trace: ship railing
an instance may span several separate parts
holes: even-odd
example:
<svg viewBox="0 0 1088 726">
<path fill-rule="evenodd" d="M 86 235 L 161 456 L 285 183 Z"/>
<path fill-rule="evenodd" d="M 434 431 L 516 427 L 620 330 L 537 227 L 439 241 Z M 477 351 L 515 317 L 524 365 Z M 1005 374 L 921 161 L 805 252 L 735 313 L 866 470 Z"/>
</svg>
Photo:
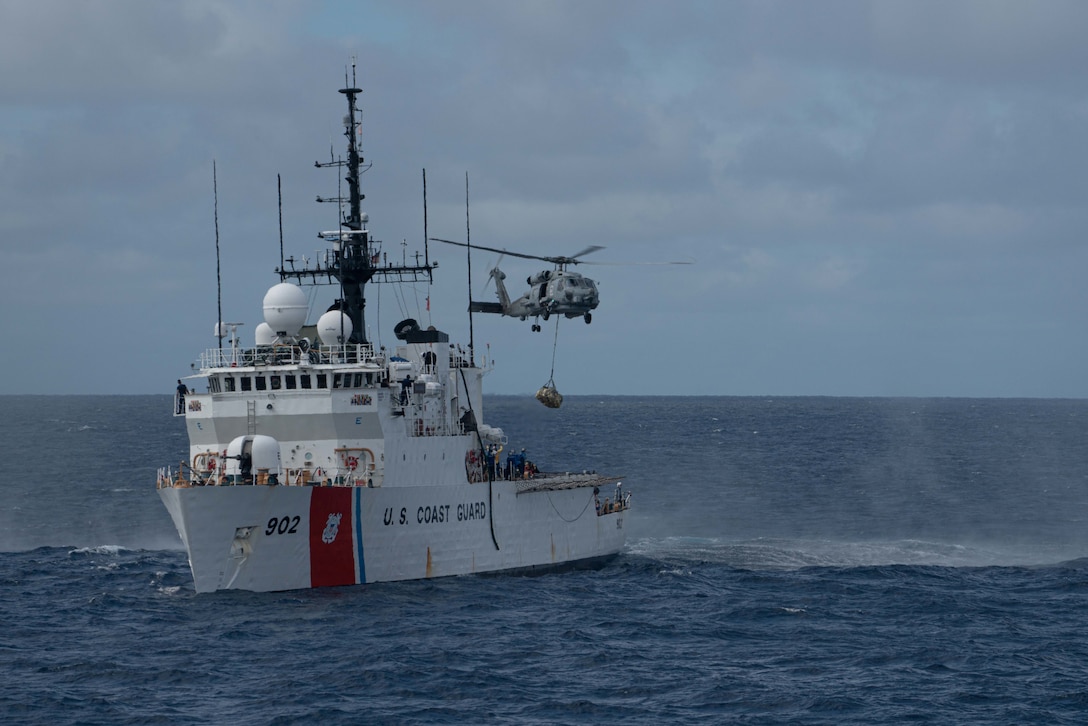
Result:
<svg viewBox="0 0 1088 726">
<path fill-rule="evenodd" d="M 260 346 L 252 348 L 209 349 L 200 355 L 200 369 L 281 365 L 352 364 L 368 364 L 379 367 L 384 363 L 383 359 L 376 357 L 372 344 L 327 345 L 312 346 L 284 345 Z"/>
<path fill-rule="evenodd" d="M 452 348 L 450 350 L 450 359 L 449 364 L 451 368 L 467 368 L 471 367 L 471 355 L 458 346 L 456 349 Z"/>
<path fill-rule="evenodd" d="M 171 466 L 158 469 L 157 488 L 182 488 L 212 486 L 309 486 L 336 487 L 359 487 L 376 488 L 382 486 L 383 474 L 380 470 L 361 472 L 335 470 L 331 471 L 286 468 L 281 474 L 261 469 L 249 475 L 226 474 L 221 470 L 200 471 L 181 461 L 176 471 Z"/>
<path fill-rule="evenodd" d="M 605 496 L 604 501 L 601 502 L 599 488 L 594 488 L 594 501 L 596 513 L 598 517 L 610 514 L 619 513 L 630 509 L 632 495 L 630 491 L 624 492 L 622 489 L 622 482 L 617 481 L 613 497 Z"/>
<path fill-rule="evenodd" d="M 369 449 L 358 447 L 338 450 L 344 453 L 345 466 L 329 469 L 318 467 L 286 467 L 282 469 L 259 468 L 247 473 L 227 473 L 225 465 L 226 453 L 208 450 L 195 454 L 191 463 L 183 460 L 179 462 L 177 469 L 163 467 L 158 470 L 157 484 L 158 488 L 253 485 L 260 486 L 318 486 L 381 487 L 384 472 L 375 465 L 373 454 Z M 351 466 L 352 459 L 356 462 L 356 467 Z"/>
<path fill-rule="evenodd" d="M 413 437 L 427 437 L 444 436 L 448 435 L 448 427 L 444 420 L 435 420 L 420 417 L 412 419 L 407 429 L 408 436 Z"/>
<path fill-rule="evenodd" d="M 409 437 L 422 437 L 445 436 L 449 435 L 450 430 L 460 430 L 460 425 L 453 429 L 445 419 L 426 414 L 424 410 L 425 404 L 426 389 L 411 386 L 393 390 L 389 398 L 389 407 L 393 416 L 404 417 L 406 421 L 406 432 Z M 426 386 L 422 381 L 416 381 L 419 386 Z"/>
<path fill-rule="evenodd" d="M 180 461 L 176 471 L 171 467 L 162 467 L 158 469 L 157 488 L 185 488 L 193 486 L 200 486 L 214 484 L 215 480 L 214 475 L 197 471 L 185 461 Z"/>
<path fill-rule="evenodd" d="M 380 487 L 383 478 L 381 470 L 369 469 L 356 471 L 345 468 L 331 470 L 315 469 L 295 469 L 287 468 L 286 473 L 286 484 L 296 486 L 347 487 L 364 487 L 375 488 Z"/>
</svg>

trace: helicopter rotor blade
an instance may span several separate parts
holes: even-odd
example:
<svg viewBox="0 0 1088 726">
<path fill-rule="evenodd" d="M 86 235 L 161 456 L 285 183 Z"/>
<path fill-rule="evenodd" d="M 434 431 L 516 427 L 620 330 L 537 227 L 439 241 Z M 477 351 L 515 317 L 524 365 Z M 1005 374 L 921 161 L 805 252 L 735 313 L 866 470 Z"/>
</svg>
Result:
<svg viewBox="0 0 1088 726">
<path fill-rule="evenodd" d="M 573 262 L 578 258 L 606 248 L 604 246 L 596 245 L 590 245 L 583 250 L 570 256 L 566 259 Z"/>
<path fill-rule="evenodd" d="M 459 246 L 485 250 L 521 258 L 539 260 L 562 266 L 569 264 L 581 264 L 579 258 L 605 248 L 599 245 L 591 245 L 571 256 L 556 256 L 534 255 L 481 245 L 467 243 L 439 238 L 428 238 L 433 241 Z"/>
<path fill-rule="evenodd" d="M 533 259 L 552 262 L 557 258 L 520 253 L 507 250 L 482 245 L 472 244 L 438 238 L 429 238 L 429 240 L 464 247 L 469 247 L 473 249 L 480 249 L 527 259 Z"/>
<path fill-rule="evenodd" d="M 582 261 L 580 264 L 603 266 L 649 266 L 672 265 L 688 265 L 695 264 L 694 261 L 669 261 L 633 262 L 606 261 Z"/>
</svg>

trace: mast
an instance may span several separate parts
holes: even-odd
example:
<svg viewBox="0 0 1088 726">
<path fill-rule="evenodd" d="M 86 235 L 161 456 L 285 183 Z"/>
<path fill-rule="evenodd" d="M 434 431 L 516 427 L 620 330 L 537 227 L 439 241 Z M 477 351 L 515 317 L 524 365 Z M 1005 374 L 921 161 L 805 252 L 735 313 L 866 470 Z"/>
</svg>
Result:
<svg viewBox="0 0 1088 726">
<path fill-rule="evenodd" d="M 345 118 L 345 135 L 348 140 L 347 174 L 345 178 L 348 184 L 348 211 L 341 224 L 347 234 L 342 234 L 338 261 L 339 275 L 344 297 L 343 305 L 353 325 L 353 332 L 349 339 L 350 343 L 366 343 L 364 311 L 365 305 L 364 287 L 374 276 L 367 237 L 367 232 L 363 231 L 363 220 L 361 208 L 362 195 L 360 191 L 360 157 L 358 149 L 356 129 L 356 97 L 363 92 L 357 87 L 342 88 L 339 92 L 346 95 L 348 104 L 348 114 Z"/>
<path fill-rule="evenodd" d="M 342 207 L 338 230 L 319 234 L 322 238 L 333 243 L 333 249 L 311 266 L 296 269 L 293 258 L 286 259 L 290 269 L 285 269 L 283 263 L 277 271 L 282 279 L 293 278 L 300 284 L 339 284 L 342 296 L 330 309 L 338 308 L 351 319 L 353 330 L 348 342 L 367 344 L 365 318 L 365 285 L 370 282 L 409 282 L 432 281 L 432 269 L 428 260 L 421 266 L 416 255 L 416 264 L 409 265 L 405 256 L 399 264 L 382 252 L 382 242 L 374 238 L 367 226 L 368 216 L 362 210 L 361 173 L 366 170 L 359 146 L 359 133 L 362 117 L 356 101 L 363 90 L 355 86 L 355 65 L 353 61 L 350 83 L 345 75 L 345 87 L 338 91 L 346 97 L 348 112 L 344 119 L 344 134 L 347 139 L 347 158 L 333 158 L 328 162 L 314 162 L 317 168 L 343 168 L 348 188 L 346 197 L 339 195 L 332 198 L 317 196 L 317 202 L 334 202 Z"/>
</svg>

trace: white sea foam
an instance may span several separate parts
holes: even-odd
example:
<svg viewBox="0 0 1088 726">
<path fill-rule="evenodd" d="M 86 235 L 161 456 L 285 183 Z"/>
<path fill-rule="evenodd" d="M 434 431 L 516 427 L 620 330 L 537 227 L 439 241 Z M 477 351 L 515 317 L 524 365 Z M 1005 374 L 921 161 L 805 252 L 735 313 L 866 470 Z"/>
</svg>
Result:
<svg viewBox="0 0 1088 726">
<path fill-rule="evenodd" d="M 702 562 L 727 565 L 743 569 L 797 569 L 807 567 L 865 567 L 899 565 L 956 567 L 1021 566 L 1055 564 L 1073 559 L 1078 555 L 1065 547 L 1029 546 L 998 548 L 916 540 L 903 540 L 886 542 L 776 539 L 732 540 L 720 538 L 667 537 L 662 539 L 646 538 L 630 542 L 627 548 L 628 553 L 662 560 L 671 566 L 662 572 L 684 570 L 685 563 Z"/>
<path fill-rule="evenodd" d="M 94 554 L 117 555 L 125 551 L 131 551 L 127 548 L 119 545 L 101 545 L 99 546 L 78 548 L 71 550 L 69 554 Z"/>
</svg>

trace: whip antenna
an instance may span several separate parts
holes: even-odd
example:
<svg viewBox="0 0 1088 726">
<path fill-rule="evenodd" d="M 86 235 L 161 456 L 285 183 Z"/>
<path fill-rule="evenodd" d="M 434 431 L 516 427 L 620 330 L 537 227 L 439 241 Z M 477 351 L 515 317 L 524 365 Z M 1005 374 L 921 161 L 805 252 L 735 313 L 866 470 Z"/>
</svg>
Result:
<svg viewBox="0 0 1088 726">
<path fill-rule="evenodd" d="M 217 318 L 216 335 L 218 342 L 220 357 L 222 356 L 222 346 L 223 332 L 221 328 L 222 324 L 221 282 L 220 261 L 220 251 L 218 217 L 217 182 L 216 162 L 213 158 L 213 181 L 214 215 L 216 258 L 217 302 Z"/>
<path fill-rule="evenodd" d="M 465 176 L 466 198 L 466 238 L 468 274 L 468 289 L 470 304 L 469 326 L 470 338 L 469 342 L 470 364 L 475 368 L 474 353 L 474 334 L 472 308 L 471 302 L 472 297 L 471 249 L 470 223 L 469 208 L 469 176 L 467 170 Z"/>
<path fill-rule="evenodd" d="M 423 202 L 424 242 L 424 256 L 425 266 L 430 267 L 429 257 L 427 204 L 426 170 L 422 168 Z"/>
<path fill-rule="evenodd" d="M 279 226 L 280 256 L 280 272 L 281 282 L 285 281 L 285 275 L 283 274 L 284 264 L 283 220 L 282 209 L 282 192 L 281 175 L 277 173 L 277 186 L 278 204 Z"/>
</svg>

